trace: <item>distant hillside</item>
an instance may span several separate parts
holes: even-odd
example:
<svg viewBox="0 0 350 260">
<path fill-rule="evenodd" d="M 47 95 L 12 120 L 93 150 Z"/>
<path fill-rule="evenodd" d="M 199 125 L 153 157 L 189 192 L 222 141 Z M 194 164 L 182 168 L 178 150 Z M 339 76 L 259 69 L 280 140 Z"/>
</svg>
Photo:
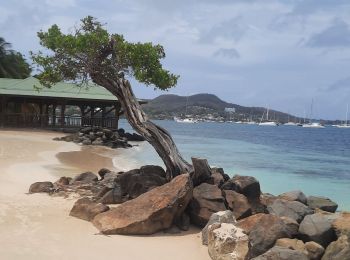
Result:
<svg viewBox="0 0 350 260">
<path fill-rule="evenodd" d="M 149 101 L 149 103 L 143 106 L 145 111 L 151 118 L 158 119 L 172 119 L 174 116 L 181 117 L 188 115 L 199 118 L 208 118 L 208 116 L 222 120 L 252 120 L 259 121 L 264 113 L 266 113 L 266 109 L 261 107 L 246 107 L 226 102 L 212 94 L 198 94 L 187 97 L 169 94 L 165 95 L 162 95 Z M 280 111 L 270 110 L 269 113 L 269 119 L 278 121 L 283 123 L 289 120 L 298 122 L 301 119 Z M 235 108 L 235 113 L 231 113 L 225 112 L 225 108 Z"/>
</svg>

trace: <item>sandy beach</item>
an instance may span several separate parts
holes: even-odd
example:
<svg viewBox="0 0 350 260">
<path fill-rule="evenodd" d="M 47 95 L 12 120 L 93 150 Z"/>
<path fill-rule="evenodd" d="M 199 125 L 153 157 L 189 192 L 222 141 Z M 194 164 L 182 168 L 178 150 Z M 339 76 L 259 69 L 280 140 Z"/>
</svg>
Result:
<svg viewBox="0 0 350 260">
<path fill-rule="evenodd" d="M 113 168 L 112 159 L 103 155 L 108 153 L 107 148 L 85 147 L 84 148 L 72 143 L 52 141 L 52 138 L 63 135 L 59 133 L 35 131 L 8 131 L 0 130 L 0 259 L 145 259 L 210 259 L 207 252 L 207 248 L 201 245 L 200 236 L 200 230 L 194 229 L 174 235 L 160 233 L 149 237 L 131 236 L 105 236 L 97 234 L 97 230 L 91 223 L 69 216 L 69 212 L 75 200 L 49 196 L 45 194 L 26 194 L 31 183 L 38 181 L 55 181 L 61 176 L 73 176 L 84 171 L 96 171 L 102 167 Z M 114 151 L 116 155 L 124 151 Z"/>
</svg>

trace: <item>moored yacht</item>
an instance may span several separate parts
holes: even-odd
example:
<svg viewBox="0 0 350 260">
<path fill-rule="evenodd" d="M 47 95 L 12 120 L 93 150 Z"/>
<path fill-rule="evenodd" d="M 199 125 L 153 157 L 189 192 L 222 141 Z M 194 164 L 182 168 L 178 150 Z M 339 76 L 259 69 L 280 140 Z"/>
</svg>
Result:
<svg viewBox="0 0 350 260">
<path fill-rule="evenodd" d="M 347 104 L 346 117 L 344 124 L 336 125 L 335 126 L 339 128 L 350 128 L 350 124 L 348 124 L 348 113 L 349 107 Z"/>
<path fill-rule="evenodd" d="M 302 127 L 307 128 L 325 128 L 324 126 L 317 122 L 312 122 L 314 123 L 303 124 Z"/>
<path fill-rule="evenodd" d="M 266 121 L 263 121 L 264 115 L 266 113 L 263 113 L 260 123 L 257 125 L 262 126 L 278 126 L 279 124 L 273 121 L 269 121 L 269 110 L 267 107 L 266 114 Z"/>
</svg>

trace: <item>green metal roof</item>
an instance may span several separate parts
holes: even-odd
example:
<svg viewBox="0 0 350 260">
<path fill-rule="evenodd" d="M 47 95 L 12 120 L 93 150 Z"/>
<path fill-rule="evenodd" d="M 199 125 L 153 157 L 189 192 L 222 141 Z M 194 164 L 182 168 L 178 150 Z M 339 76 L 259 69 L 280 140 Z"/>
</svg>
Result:
<svg viewBox="0 0 350 260">
<path fill-rule="evenodd" d="M 16 79 L 0 78 L 0 95 L 31 96 L 41 97 L 64 98 L 85 99 L 94 100 L 98 100 L 117 101 L 117 98 L 108 91 L 102 87 L 97 85 L 90 84 L 88 88 L 78 86 L 72 83 L 59 83 L 55 84 L 52 88 L 46 88 L 41 85 L 38 79 L 33 77 L 29 77 L 25 79 Z M 39 90 L 36 88 L 40 88 Z"/>
</svg>

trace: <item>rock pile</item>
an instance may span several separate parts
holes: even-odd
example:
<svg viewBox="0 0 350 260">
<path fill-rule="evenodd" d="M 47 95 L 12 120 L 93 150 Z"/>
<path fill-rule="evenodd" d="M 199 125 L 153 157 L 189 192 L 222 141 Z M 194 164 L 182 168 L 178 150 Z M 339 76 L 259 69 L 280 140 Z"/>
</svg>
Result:
<svg viewBox="0 0 350 260">
<path fill-rule="evenodd" d="M 75 193 L 81 197 L 72 208 L 70 215 L 92 222 L 103 234 L 146 235 L 176 227 L 182 230 L 188 230 L 190 223 L 202 228 L 202 244 L 207 245 L 210 257 L 215 260 L 228 259 L 284 259 L 288 260 L 297 259 L 325 260 L 350 259 L 350 213 L 335 212 L 338 204 L 327 198 L 311 196 L 307 197 L 300 191 L 290 191 L 277 196 L 261 193 L 260 184 L 254 177 L 236 175 L 231 178 L 220 168 L 210 168 L 206 160 L 193 158 L 193 172 L 177 176 L 169 182 L 165 171 L 159 166 L 149 165 L 126 172 L 113 172 L 106 169 L 101 169 L 98 176 L 90 172 L 82 173 L 74 178 L 62 177 L 55 183 L 47 182 L 33 183 L 30 188 L 29 193 L 44 192 L 57 196 L 68 196 Z M 115 208 L 111 204 L 122 204 Z"/>
<path fill-rule="evenodd" d="M 54 140 L 61 141 L 65 141 L 78 143 L 84 145 L 100 145 L 107 146 L 113 148 L 127 148 L 133 146 L 127 142 L 132 141 L 143 141 L 145 140 L 142 136 L 135 133 L 127 133 L 123 128 L 116 130 L 118 131 L 113 131 L 107 128 L 98 127 L 97 125 L 93 127 L 87 127 L 80 129 L 78 133 L 59 138 L 55 138 Z"/>
</svg>

